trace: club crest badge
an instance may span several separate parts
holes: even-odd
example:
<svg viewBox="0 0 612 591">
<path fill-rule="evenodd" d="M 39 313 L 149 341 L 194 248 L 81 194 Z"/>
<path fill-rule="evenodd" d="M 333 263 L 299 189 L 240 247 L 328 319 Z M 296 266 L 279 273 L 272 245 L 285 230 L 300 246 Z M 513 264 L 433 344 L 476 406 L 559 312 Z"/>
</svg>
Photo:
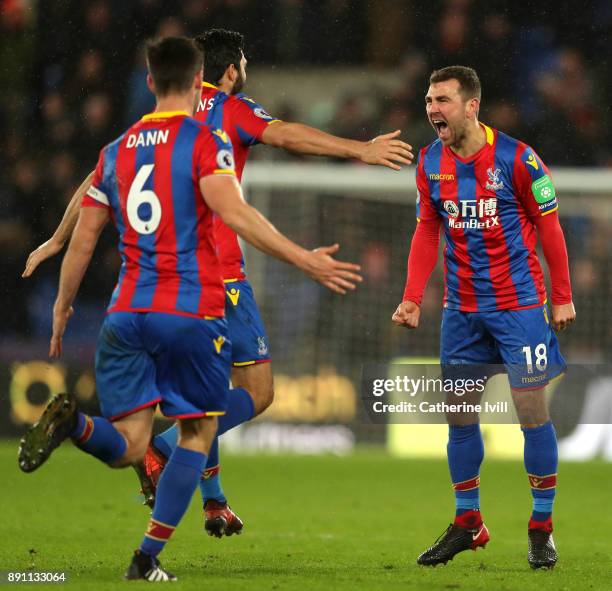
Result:
<svg viewBox="0 0 612 591">
<path fill-rule="evenodd" d="M 501 170 L 498 168 L 494 169 L 491 168 L 487 169 L 488 181 L 486 184 L 486 189 L 492 191 L 498 191 L 504 187 L 503 181 L 500 180 Z"/>
</svg>

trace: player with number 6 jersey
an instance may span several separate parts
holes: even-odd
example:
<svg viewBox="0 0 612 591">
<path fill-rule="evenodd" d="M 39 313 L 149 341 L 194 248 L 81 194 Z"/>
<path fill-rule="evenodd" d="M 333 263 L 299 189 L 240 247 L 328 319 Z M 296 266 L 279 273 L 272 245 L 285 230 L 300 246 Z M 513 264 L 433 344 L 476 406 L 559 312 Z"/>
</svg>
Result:
<svg viewBox="0 0 612 591">
<path fill-rule="evenodd" d="M 204 57 L 204 82 L 200 89 L 196 118 L 218 129 L 223 128 L 233 144 L 236 174 L 240 180 L 250 147 L 262 143 L 305 154 L 357 159 L 366 164 L 382 165 L 398 171 L 401 164 L 410 164 L 413 157 L 410 146 L 398 139 L 399 130 L 365 142 L 336 137 L 314 128 L 297 123 L 282 122 L 273 118 L 259 105 L 241 93 L 246 77 L 246 60 L 243 49 L 244 39 L 240 33 L 213 28 L 195 39 Z M 259 415 L 272 403 L 274 393 L 268 341 L 251 286 L 245 277 L 243 257 L 236 232 L 219 217 L 215 216 L 215 240 L 225 286 L 225 310 L 232 347 L 232 384 L 248 393 L 247 414 L 251 417 Z M 221 483 L 218 443 L 215 439 L 200 486 L 204 503 L 205 529 L 211 535 L 219 536 L 239 533 L 243 523 L 229 508 Z M 156 484 L 166 460 L 176 446 L 178 430 L 174 427 L 156 437 L 143 465 L 136 466 L 147 505 L 153 506 Z M 28 278 L 42 261 L 60 251 L 75 225 L 82 196 L 91 184 L 93 172 L 76 191 L 53 237 L 30 254 L 23 276 Z M 145 274 L 138 288 L 144 302 L 149 296 L 157 269 Z M 154 139 L 132 140 L 137 148 L 147 148 Z M 121 290 L 119 304 L 123 306 L 133 285 L 128 281 L 128 291 Z M 345 288 L 336 283 L 334 289 L 342 293 Z M 149 189 L 142 187 L 146 199 Z M 149 259 L 149 269 L 154 265 Z"/>
<path fill-rule="evenodd" d="M 224 132 L 195 121 L 187 112 L 156 112 L 145 116 L 115 141 L 102 150 L 91 186 L 83 200 L 83 206 L 109 207 L 119 233 L 119 249 L 122 261 L 119 278 L 108 307 L 108 312 L 167 312 L 199 317 L 206 316 L 224 317 L 225 295 L 213 232 L 213 214 L 202 198 L 196 180 L 209 175 L 235 175 L 231 143 Z"/>
<path fill-rule="evenodd" d="M 99 334 L 96 352 L 96 386 L 103 417 L 93 417 L 77 411 L 75 397 L 62 393 L 51 400 L 40 419 L 23 437 L 18 455 L 20 468 L 27 473 L 36 470 L 65 439 L 71 438 L 79 448 L 113 467 L 132 466 L 142 461 L 151 438 L 155 409 L 158 404 L 163 414 L 179 422 L 178 442 L 167 461 L 147 531 L 125 575 L 126 579 L 143 579 L 153 582 L 176 580 L 174 576 L 162 569 L 157 558 L 183 516 L 206 467 L 210 450 L 217 436 L 252 417 L 252 399 L 247 391 L 238 387 L 229 391 L 230 345 L 224 313 L 224 288 L 217 257 L 212 214 L 217 214 L 239 235 L 267 254 L 294 265 L 330 289 L 341 293 L 356 287 L 358 265 L 336 261 L 331 255 L 339 245 L 307 251 L 281 234 L 263 216 L 245 202 L 234 173 L 232 146 L 224 130 L 211 128 L 191 118 L 202 83 L 202 55 L 191 39 L 169 37 L 147 44 L 148 85 L 156 97 L 156 109 L 102 150 L 91 186 L 83 198 L 82 210 L 61 269 L 59 290 L 54 307 L 50 356 L 61 356 L 63 335 L 73 311 L 72 304 L 103 228 L 111 217 L 119 233 L 119 248 L 123 262 L 119 279 Z"/>
</svg>

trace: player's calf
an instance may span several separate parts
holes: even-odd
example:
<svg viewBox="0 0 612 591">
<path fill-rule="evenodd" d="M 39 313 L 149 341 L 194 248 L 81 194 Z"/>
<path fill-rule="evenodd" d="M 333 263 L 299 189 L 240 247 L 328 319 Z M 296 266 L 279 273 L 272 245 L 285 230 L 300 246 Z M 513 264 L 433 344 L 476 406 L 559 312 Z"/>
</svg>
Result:
<svg viewBox="0 0 612 591">
<path fill-rule="evenodd" d="M 131 451 L 126 438 L 107 418 L 86 415 L 78 411 L 75 398 L 69 394 L 59 394 L 50 401 L 38 422 L 29 429 L 21 441 L 19 452 L 19 465 L 23 471 L 30 472 L 40 467 L 63 441 L 70 438 L 78 448 L 102 461 L 111 467 L 121 467 L 128 464 Z M 140 411 L 140 416 L 133 420 L 133 424 L 152 419 L 145 411 Z"/>
<path fill-rule="evenodd" d="M 241 388 L 247 391 L 253 400 L 254 416 L 261 414 L 271 405 L 274 399 L 274 393 L 272 367 L 270 362 L 256 363 L 240 367 L 233 367 L 231 376 L 233 388 Z"/>
</svg>

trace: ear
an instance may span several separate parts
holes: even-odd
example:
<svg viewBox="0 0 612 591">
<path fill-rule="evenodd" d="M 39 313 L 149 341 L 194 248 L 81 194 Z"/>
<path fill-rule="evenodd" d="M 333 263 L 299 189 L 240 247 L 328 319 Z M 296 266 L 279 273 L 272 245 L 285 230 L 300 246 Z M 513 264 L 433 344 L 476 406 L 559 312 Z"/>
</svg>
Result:
<svg viewBox="0 0 612 591">
<path fill-rule="evenodd" d="M 468 103 L 468 105 L 467 114 L 470 119 L 472 118 L 477 119 L 479 110 L 480 102 L 477 98 L 472 98 Z"/>
<path fill-rule="evenodd" d="M 226 70 L 224 76 L 227 77 L 232 84 L 235 82 L 238 76 L 238 72 L 234 64 L 230 64 Z"/>
<path fill-rule="evenodd" d="M 148 72 L 146 81 L 149 89 L 154 95 L 155 93 L 155 88 L 153 80 L 151 75 Z"/>
<path fill-rule="evenodd" d="M 194 79 L 194 86 L 198 89 L 202 88 L 203 76 L 203 72 L 201 69 L 196 75 Z"/>
</svg>

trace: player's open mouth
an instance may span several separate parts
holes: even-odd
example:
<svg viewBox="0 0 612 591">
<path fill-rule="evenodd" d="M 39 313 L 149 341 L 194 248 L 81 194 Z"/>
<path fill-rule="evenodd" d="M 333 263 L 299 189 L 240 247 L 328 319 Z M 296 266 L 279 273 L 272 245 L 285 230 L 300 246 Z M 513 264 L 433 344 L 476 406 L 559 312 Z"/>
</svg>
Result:
<svg viewBox="0 0 612 591">
<path fill-rule="evenodd" d="M 449 128 L 446 122 L 442 120 L 438 119 L 434 119 L 433 118 L 432 123 L 436 129 L 439 135 Z"/>
</svg>

